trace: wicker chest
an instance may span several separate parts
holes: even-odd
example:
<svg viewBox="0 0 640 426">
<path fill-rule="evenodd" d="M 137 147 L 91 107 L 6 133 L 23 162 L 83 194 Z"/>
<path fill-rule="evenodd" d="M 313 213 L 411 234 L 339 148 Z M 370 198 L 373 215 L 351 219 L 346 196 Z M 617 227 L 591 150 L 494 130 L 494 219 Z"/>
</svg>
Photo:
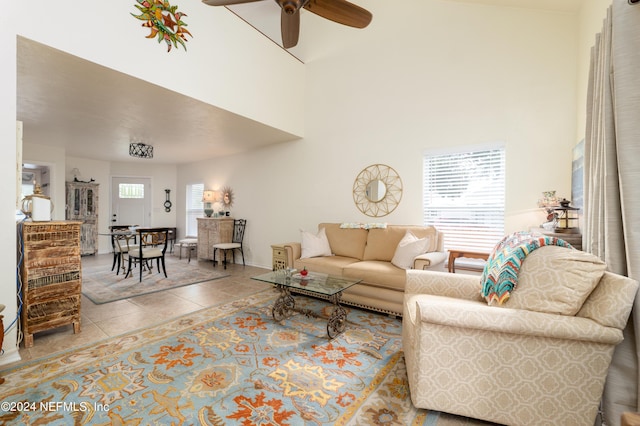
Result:
<svg viewBox="0 0 640 426">
<path fill-rule="evenodd" d="M 54 221 L 52 222 L 24 222 L 18 225 L 18 258 L 21 268 L 21 294 L 22 302 L 21 321 L 25 347 L 33 347 L 33 333 L 72 324 L 74 333 L 80 332 L 81 286 L 82 278 L 80 248 L 81 221 Z"/>
</svg>

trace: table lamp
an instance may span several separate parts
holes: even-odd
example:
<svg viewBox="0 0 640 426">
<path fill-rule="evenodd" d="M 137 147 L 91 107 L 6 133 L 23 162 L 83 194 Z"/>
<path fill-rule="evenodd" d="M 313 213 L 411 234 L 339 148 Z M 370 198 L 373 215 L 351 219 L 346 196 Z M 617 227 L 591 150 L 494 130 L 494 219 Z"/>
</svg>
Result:
<svg viewBox="0 0 640 426">
<path fill-rule="evenodd" d="M 203 196 L 202 200 L 205 206 L 204 211 L 206 217 L 211 217 L 213 213 L 212 203 L 215 201 L 215 191 L 211 190 L 204 190 L 203 192 Z"/>
</svg>

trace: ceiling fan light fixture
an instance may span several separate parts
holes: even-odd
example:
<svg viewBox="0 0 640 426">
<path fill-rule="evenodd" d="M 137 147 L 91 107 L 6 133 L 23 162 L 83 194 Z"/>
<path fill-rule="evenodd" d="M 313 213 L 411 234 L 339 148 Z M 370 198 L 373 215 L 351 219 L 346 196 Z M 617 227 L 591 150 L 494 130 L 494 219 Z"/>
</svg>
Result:
<svg viewBox="0 0 640 426">
<path fill-rule="evenodd" d="M 274 0 L 281 7 L 281 28 L 282 46 L 286 49 L 296 46 L 298 42 L 300 29 L 300 10 L 303 8 L 311 12 L 316 15 L 337 23 L 355 28 L 364 28 L 368 26 L 372 19 L 372 15 L 369 11 L 346 0 Z M 262 0 L 202 0 L 203 3 L 212 6 L 228 6 L 237 4 L 253 2 Z"/>
<path fill-rule="evenodd" d="M 295 13 L 301 9 L 308 1 L 304 0 L 275 0 L 280 6 L 287 14 L 291 14 Z"/>
<path fill-rule="evenodd" d="M 133 157 L 140 158 L 149 159 L 153 158 L 153 147 L 154 146 L 139 142 L 131 142 L 129 148 L 129 155 Z"/>
</svg>

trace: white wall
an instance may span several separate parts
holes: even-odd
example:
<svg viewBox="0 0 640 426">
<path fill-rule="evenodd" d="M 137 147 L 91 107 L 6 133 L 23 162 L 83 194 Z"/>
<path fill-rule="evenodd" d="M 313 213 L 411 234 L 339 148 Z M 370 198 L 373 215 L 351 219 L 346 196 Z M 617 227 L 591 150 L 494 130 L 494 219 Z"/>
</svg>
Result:
<svg viewBox="0 0 640 426">
<path fill-rule="evenodd" d="M 15 21 L 16 3 L 3 4 L 3 10 L 0 16 L 0 39 L 5 40 L 0 45 L 0 54 L 3 69 L 0 81 L 0 134 L 1 147 L 5 155 L 0 155 L 0 169 L 3 175 L 3 197 L 0 198 L 0 237 L 3 242 L 3 251 L 0 257 L 0 304 L 5 305 L 5 309 L 0 314 L 4 316 L 4 329 L 10 328 L 5 335 L 3 346 L 5 352 L 0 363 L 8 362 L 19 359 L 16 346 L 17 329 L 15 321 L 17 316 L 16 293 L 16 258 L 15 254 L 16 240 L 16 187 L 17 171 L 22 168 L 16 161 L 17 148 L 16 139 L 16 99 L 15 95 L 16 63 Z"/>
<path fill-rule="evenodd" d="M 79 8 L 76 1 L 61 0 L 52 8 L 50 2 L 43 0 L 33 0 L 29 2 L 17 2 L 15 15 L 11 18 L 19 23 L 18 34 L 30 39 L 107 67 L 114 69 L 294 134 L 303 134 L 303 103 L 304 69 L 300 62 L 261 35 L 225 8 L 208 6 L 199 1 L 180 4 L 179 11 L 187 14 L 184 20 L 193 36 L 186 41 L 187 53 L 181 47 L 167 52 L 164 44 L 145 38 L 150 32 L 130 14 L 138 12 L 134 2 L 110 2 L 107 10 L 102 3 L 90 2 Z M 71 23 L 72 28 L 67 25 L 52 31 L 52 23 Z M 281 108 L 272 108 L 273 99 L 281 99 Z"/>
<path fill-rule="evenodd" d="M 422 224 L 422 155 L 427 150 L 499 142 L 507 145 L 506 232 L 537 226 L 545 218 L 535 204 L 543 191 L 554 189 L 562 196 L 570 195 L 571 151 L 576 141 L 576 83 L 578 47 L 578 15 L 572 14 L 437 1 L 417 1 L 411 3 L 411 13 L 391 2 L 376 1 L 371 8 L 375 21 L 357 37 L 359 43 L 346 43 L 343 50 L 307 63 L 307 93 L 305 139 L 238 156 L 192 164 L 178 168 L 178 188 L 198 178 L 210 186 L 231 185 L 238 199 L 232 215 L 249 219 L 246 236 L 250 263 L 262 266 L 271 266 L 270 244 L 299 239 L 299 228 L 314 229 L 319 221 L 381 221 L 400 224 Z M 353 180 L 364 167 L 379 162 L 395 168 L 404 182 L 404 195 L 398 208 L 386 218 L 374 219 L 362 215 L 354 205 L 352 194 Z"/>
</svg>

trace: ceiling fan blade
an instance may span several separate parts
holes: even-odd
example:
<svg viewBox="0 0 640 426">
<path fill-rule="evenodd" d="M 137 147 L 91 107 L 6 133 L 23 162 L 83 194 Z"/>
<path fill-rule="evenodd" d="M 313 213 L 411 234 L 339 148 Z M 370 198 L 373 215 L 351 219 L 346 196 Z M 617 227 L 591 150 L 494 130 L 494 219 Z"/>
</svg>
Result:
<svg viewBox="0 0 640 426">
<path fill-rule="evenodd" d="M 281 15 L 281 31 L 283 46 L 286 49 L 296 46 L 298 42 L 299 37 L 300 25 L 300 14 L 298 9 L 293 13 L 288 13 L 282 8 Z"/>
<path fill-rule="evenodd" d="M 258 1 L 263 1 L 261 0 L 202 0 L 203 3 L 207 5 L 214 6 L 222 6 L 233 5 L 237 4 L 253 2 Z"/>
<path fill-rule="evenodd" d="M 345 0 L 311 0 L 303 7 L 306 9 L 324 18 L 341 24 L 357 28 L 364 28 L 372 21 L 372 14 L 367 10 Z"/>
</svg>

